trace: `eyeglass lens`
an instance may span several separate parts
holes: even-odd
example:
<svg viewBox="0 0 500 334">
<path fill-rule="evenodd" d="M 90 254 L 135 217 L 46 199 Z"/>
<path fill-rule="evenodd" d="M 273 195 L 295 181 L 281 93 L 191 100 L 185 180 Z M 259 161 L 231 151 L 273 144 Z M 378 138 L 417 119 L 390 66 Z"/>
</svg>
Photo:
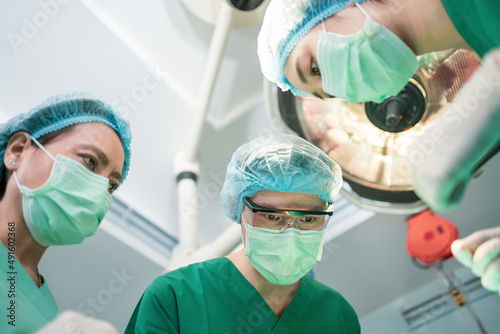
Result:
<svg viewBox="0 0 500 334">
<path fill-rule="evenodd" d="M 301 230 L 321 230 L 325 228 L 330 216 L 326 215 L 309 215 L 295 216 L 277 213 L 269 213 L 257 212 L 252 214 L 251 224 L 256 227 L 260 227 L 280 230 L 286 226 L 291 222 L 295 222 L 295 227 L 297 227 Z"/>
</svg>

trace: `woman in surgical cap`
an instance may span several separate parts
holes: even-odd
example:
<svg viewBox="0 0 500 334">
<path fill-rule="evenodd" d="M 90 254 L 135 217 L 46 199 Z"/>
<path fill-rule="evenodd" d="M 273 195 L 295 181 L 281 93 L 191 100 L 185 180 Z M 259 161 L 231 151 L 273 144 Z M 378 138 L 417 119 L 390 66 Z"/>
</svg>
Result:
<svg viewBox="0 0 500 334">
<path fill-rule="evenodd" d="M 263 73 L 267 79 L 275 83 L 284 91 L 289 90 L 296 95 L 326 98 L 335 96 L 351 102 L 381 102 L 386 98 L 398 94 L 419 67 L 416 55 L 453 48 L 472 49 L 482 57 L 489 53 L 484 65 L 500 71 L 500 49 L 490 52 L 500 46 L 500 7 L 496 0 L 473 1 L 469 0 L 388 0 L 384 1 L 348 0 L 272 0 L 267 10 L 258 40 L 258 53 Z"/>
<path fill-rule="evenodd" d="M 258 40 L 258 53 L 263 74 L 283 90 L 301 96 L 315 96 L 320 98 L 337 97 L 352 102 L 382 102 L 387 98 L 398 94 L 418 68 L 417 55 L 453 48 L 463 48 L 475 51 L 483 60 L 482 65 L 447 110 L 448 114 L 444 114 L 444 121 L 433 125 L 442 134 L 445 129 L 449 129 L 465 139 L 465 143 L 481 143 L 481 149 L 469 150 L 467 155 L 460 155 L 466 149 L 465 145 L 457 146 L 455 151 L 445 148 L 426 155 L 426 161 L 421 164 L 418 175 L 414 171 L 413 180 L 417 194 L 433 207 L 443 208 L 454 203 L 448 196 L 455 187 L 443 187 L 443 179 L 457 185 L 456 179 L 463 179 L 462 189 L 471 176 L 459 174 L 467 168 L 451 170 L 452 175 L 437 181 L 432 176 L 441 174 L 432 172 L 435 165 L 435 157 L 448 158 L 464 157 L 461 166 L 479 162 L 490 154 L 492 149 L 499 145 L 499 133 L 500 88 L 500 6 L 497 0 L 355 0 L 272 0 L 267 10 Z M 456 259 L 482 278 L 482 284 L 488 290 L 500 292 L 500 227 L 476 232 L 468 237 L 454 243 L 452 249 Z M 474 125 L 470 120 L 466 122 L 459 118 L 460 130 L 446 123 L 447 116 L 455 117 L 472 100 L 482 102 L 481 108 L 474 108 Z M 432 133 L 433 127 L 429 127 L 426 133 Z"/>
<path fill-rule="evenodd" d="M 226 178 L 220 195 L 226 216 L 242 227 L 243 249 L 229 255 L 180 268 L 159 277 L 147 288 L 133 313 L 125 333 L 288 333 L 292 334 L 317 333 L 360 334 L 360 327 L 355 311 L 339 293 L 313 279 L 308 273 L 322 256 L 323 238 L 328 221 L 333 212 L 333 203 L 341 185 L 342 179 L 340 167 L 323 152 L 311 143 L 295 136 L 280 134 L 275 134 L 255 139 L 236 150 L 227 168 Z"/>
<path fill-rule="evenodd" d="M 47 283 L 38 269 L 38 265 L 48 246 L 77 244 L 95 233 L 111 203 L 111 195 L 124 180 L 129 170 L 131 135 L 129 125 L 110 105 L 84 92 L 73 92 L 52 97 L 27 113 L 17 115 L 4 124 L 0 125 L 0 153 L 1 157 L 0 192 L 0 281 L 1 307 L 4 313 L 0 322 L 0 333 L 32 333 L 56 317 L 59 312 Z M 79 317 L 69 316 L 73 321 Z"/>
</svg>

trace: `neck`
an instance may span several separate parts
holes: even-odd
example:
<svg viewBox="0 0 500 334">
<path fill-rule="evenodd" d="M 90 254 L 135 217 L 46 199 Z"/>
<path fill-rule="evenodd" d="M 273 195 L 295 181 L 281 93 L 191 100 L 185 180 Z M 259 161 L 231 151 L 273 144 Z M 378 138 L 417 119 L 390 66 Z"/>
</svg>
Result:
<svg viewBox="0 0 500 334">
<path fill-rule="evenodd" d="M 22 212 L 22 206 L 19 201 L 15 200 L 11 192 L 6 191 L 4 197 L 0 202 L 0 240 L 5 247 L 10 250 L 11 246 L 15 248 L 14 256 L 23 267 L 37 285 L 39 285 L 39 279 L 37 273 L 38 264 L 47 247 L 41 245 L 36 242 L 27 227 Z"/>
<path fill-rule="evenodd" d="M 382 2 L 372 1 L 366 2 L 366 9 L 372 18 L 390 30 L 408 45 L 416 55 L 445 50 L 451 48 L 462 48 L 471 49 L 468 45 L 456 30 L 440 0 L 399 1 L 390 0 Z"/>
<path fill-rule="evenodd" d="M 271 284 L 252 266 L 247 256 L 244 255 L 244 249 L 227 256 L 233 263 L 241 273 L 259 293 L 277 316 L 280 317 L 295 295 L 300 285 L 300 281 L 297 282 L 291 285 L 283 285 L 285 286 Z"/>
</svg>

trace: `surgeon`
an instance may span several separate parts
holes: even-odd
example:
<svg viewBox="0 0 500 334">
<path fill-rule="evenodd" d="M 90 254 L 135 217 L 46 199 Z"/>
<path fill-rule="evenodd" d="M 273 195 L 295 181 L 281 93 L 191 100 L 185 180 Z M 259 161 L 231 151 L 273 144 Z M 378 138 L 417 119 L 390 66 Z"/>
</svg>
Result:
<svg viewBox="0 0 500 334">
<path fill-rule="evenodd" d="M 262 72 L 268 80 L 275 83 L 284 91 L 290 90 L 293 94 L 301 96 L 314 96 L 322 98 L 338 97 L 351 102 L 381 102 L 388 97 L 398 94 L 419 67 L 416 55 L 453 48 L 473 49 L 481 58 L 487 54 L 496 60 L 496 65 L 492 60 L 486 62 L 487 66 L 500 67 L 500 7 L 497 0 L 370 0 L 359 0 L 355 2 L 348 0 L 273 0 L 267 8 L 258 40 L 258 51 Z"/>
<path fill-rule="evenodd" d="M 0 153 L 1 157 L 0 192 L 0 305 L 2 310 L 0 333 L 32 333 L 51 322 L 60 313 L 47 283 L 38 269 L 38 265 L 48 246 L 77 244 L 95 233 L 111 203 L 111 195 L 125 179 L 129 170 L 131 134 L 129 124 L 110 105 L 84 92 L 72 92 L 54 96 L 28 112 L 14 117 L 0 127 Z M 56 322 L 61 329 L 67 331 L 67 321 L 73 329 L 86 334 L 75 324 L 83 317 L 70 312 Z M 93 333 L 102 333 L 94 327 Z M 113 329 L 104 333 L 116 333 Z M 61 265 L 77 265 L 73 263 Z"/>
<path fill-rule="evenodd" d="M 272 0 L 267 9 L 258 39 L 258 53 L 263 74 L 282 89 L 299 96 L 315 96 L 321 98 L 338 97 L 351 102 L 380 102 L 399 93 L 418 68 L 417 55 L 453 48 L 463 48 L 475 51 L 483 59 L 481 67 L 436 122 L 421 135 L 422 140 L 417 140 L 408 148 L 410 159 L 412 153 L 418 153 L 419 143 L 431 140 L 436 149 L 421 160 L 419 166 L 412 167 L 412 177 L 416 193 L 432 207 L 441 210 L 448 210 L 457 206 L 473 171 L 485 160 L 500 143 L 500 6 L 497 0 L 371 0 Z M 480 231 L 453 244 L 455 257 L 481 278 L 485 288 L 495 291 L 500 290 L 499 229 Z M 478 101 L 475 108 L 469 107 Z"/>
<path fill-rule="evenodd" d="M 126 333 L 217 333 L 224 334 L 247 333 L 350 333 L 360 333 L 360 327 L 356 313 L 347 301 L 337 292 L 313 279 L 307 274 L 322 256 L 323 240 L 326 226 L 333 211 L 333 204 L 342 182 L 341 168 L 323 152 L 309 142 L 295 136 L 280 134 L 275 134 L 255 139 L 237 149 L 228 165 L 225 182 L 220 195 L 226 216 L 241 226 L 243 249 L 224 257 L 214 259 L 180 268 L 157 278 L 147 289 L 140 300 L 129 322 Z"/>
</svg>

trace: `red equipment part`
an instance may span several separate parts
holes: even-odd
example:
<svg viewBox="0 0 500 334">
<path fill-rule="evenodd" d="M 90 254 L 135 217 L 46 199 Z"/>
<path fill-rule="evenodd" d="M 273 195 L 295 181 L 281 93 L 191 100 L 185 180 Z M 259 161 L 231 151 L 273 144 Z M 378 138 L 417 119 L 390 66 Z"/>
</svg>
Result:
<svg viewBox="0 0 500 334">
<path fill-rule="evenodd" d="M 428 265 L 439 260 L 444 260 L 450 258 L 452 254 L 450 247 L 453 241 L 458 238 L 458 229 L 452 222 L 432 213 L 429 209 L 427 209 L 411 217 L 407 221 L 408 227 L 407 242 L 406 247 L 409 254 L 420 261 Z"/>
</svg>

